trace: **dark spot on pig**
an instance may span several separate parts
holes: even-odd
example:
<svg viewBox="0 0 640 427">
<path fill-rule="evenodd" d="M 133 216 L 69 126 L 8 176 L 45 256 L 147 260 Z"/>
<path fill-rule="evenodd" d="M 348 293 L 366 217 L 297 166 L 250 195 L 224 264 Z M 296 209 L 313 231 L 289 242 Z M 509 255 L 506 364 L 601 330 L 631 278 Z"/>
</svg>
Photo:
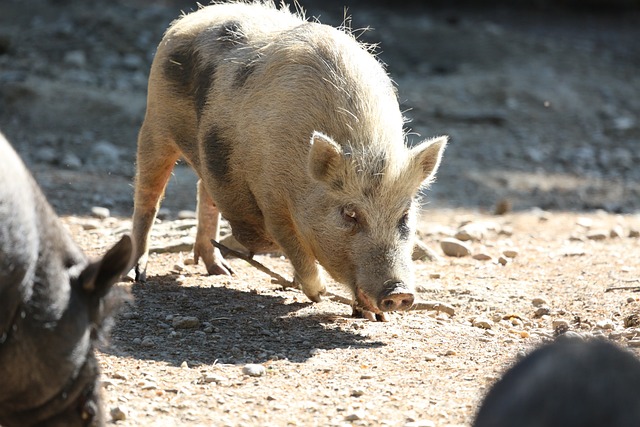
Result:
<svg viewBox="0 0 640 427">
<path fill-rule="evenodd" d="M 218 36 L 218 41 L 230 47 L 246 43 L 247 40 L 245 35 L 243 34 L 242 29 L 240 22 L 236 21 L 228 21 L 222 25 L 219 29 Z"/>
<path fill-rule="evenodd" d="M 192 43 L 186 43 L 176 47 L 169 55 L 167 60 L 164 65 L 163 70 L 165 77 L 173 83 L 179 90 L 185 94 L 189 92 L 192 85 L 193 74 L 194 70 L 194 55 Z"/>
<path fill-rule="evenodd" d="M 206 62 L 202 60 L 201 56 L 194 48 L 193 43 L 186 43 L 179 46 L 171 53 L 164 67 L 164 73 L 168 80 L 170 80 L 183 95 L 192 99 L 196 110 L 196 114 L 199 119 L 206 104 L 207 95 L 212 85 L 215 72 L 215 65 L 211 62 Z"/>
<path fill-rule="evenodd" d="M 207 132 L 203 142 L 205 155 L 203 160 L 208 169 L 216 179 L 227 184 L 231 181 L 229 174 L 229 161 L 231 153 L 231 146 L 224 138 L 219 128 L 212 126 Z"/>
</svg>

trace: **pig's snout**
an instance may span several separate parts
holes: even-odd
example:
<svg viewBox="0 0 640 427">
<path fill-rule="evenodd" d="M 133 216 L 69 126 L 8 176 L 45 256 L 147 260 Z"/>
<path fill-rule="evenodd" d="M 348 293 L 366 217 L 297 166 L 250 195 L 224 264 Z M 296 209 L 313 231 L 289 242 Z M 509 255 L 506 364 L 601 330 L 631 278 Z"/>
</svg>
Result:
<svg viewBox="0 0 640 427">
<path fill-rule="evenodd" d="M 402 281 L 390 281 L 385 283 L 385 292 L 378 302 L 378 306 L 381 311 L 386 312 L 401 310 L 407 310 L 414 304 L 414 294 Z"/>
</svg>

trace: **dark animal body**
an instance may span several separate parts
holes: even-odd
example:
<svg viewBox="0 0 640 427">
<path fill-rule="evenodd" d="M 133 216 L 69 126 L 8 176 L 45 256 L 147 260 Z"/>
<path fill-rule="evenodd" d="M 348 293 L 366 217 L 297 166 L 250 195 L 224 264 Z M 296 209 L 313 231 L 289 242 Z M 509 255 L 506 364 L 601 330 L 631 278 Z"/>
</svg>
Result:
<svg viewBox="0 0 640 427">
<path fill-rule="evenodd" d="M 322 266 L 333 278 L 349 287 L 362 310 L 383 317 L 383 312 L 410 308 L 414 299 L 411 253 L 413 248 L 418 192 L 432 181 L 447 140 L 443 137 L 423 142 L 412 148 L 406 146 L 404 123 L 393 84 L 377 59 L 348 32 L 307 20 L 286 10 L 277 10 L 271 2 L 211 4 L 181 18 L 171 25 L 159 46 L 150 74 L 146 117 L 139 133 L 133 226 L 138 278 L 145 279 L 148 254 L 148 235 L 173 166 L 182 155 L 198 174 L 198 227 L 193 256 L 203 260 L 209 274 L 228 274 L 232 271 L 210 241 L 219 237 L 220 213 L 229 221 L 234 237 L 252 253 L 281 249 L 295 268 L 295 279 L 310 300 L 318 302 L 325 291 Z"/>
<path fill-rule="evenodd" d="M 494 385 L 485 398 L 476 416 L 473 427 L 630 427 L 640 425 L 640 361 L 632 354 L 607 341 L 601 340 L 586 341 L 562 338 L 551 344 L 542 346 L 518 362 Z"/>
<path fill-rule="evenodd" d="M 99 260 L 91 262 L 75 244 L 18 156 L 0 133 L 0 425 L 5 427 L 54 426 L 98 426 L 103 424 L 100 405 L 99 369 L 94 355 L 93 344 L 107 316 L 120 300 L 109 291 L 112 285 L 131 265 L 132 241 L 127 235 Z"/>
</svg>

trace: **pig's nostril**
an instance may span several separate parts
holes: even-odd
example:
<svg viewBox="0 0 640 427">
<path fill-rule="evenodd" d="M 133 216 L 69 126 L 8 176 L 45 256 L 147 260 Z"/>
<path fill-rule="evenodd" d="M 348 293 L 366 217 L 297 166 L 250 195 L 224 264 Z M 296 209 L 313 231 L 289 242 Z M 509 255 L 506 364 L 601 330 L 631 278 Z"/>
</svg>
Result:
<svg viewBox="0 0 640 427">
<path fill-rule="evenodd" d="M 414 303 L 414 298 L 413 294 L 407 293 L 396 293 L 387 296 L 382 299 L 380 303 L 380 309 L 383 311 L 408 310 Z"/>
</svg>

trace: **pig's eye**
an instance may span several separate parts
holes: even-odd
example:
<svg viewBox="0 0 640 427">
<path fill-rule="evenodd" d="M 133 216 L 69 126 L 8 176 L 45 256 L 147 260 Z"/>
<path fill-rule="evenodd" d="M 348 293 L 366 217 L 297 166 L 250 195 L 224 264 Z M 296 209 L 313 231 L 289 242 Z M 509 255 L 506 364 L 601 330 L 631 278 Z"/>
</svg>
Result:
<svg viewBox="0 0 640 427">
<path fill-rule="evenodd" d="M 406 211 L 401 218 L 398 224 L 398 229 L 402 238 L 408 238 L 409 234 L 410 234 L 409 221 L 409 211 Z"/>
<path fill-rule="evenodd" d="M 345 221 L 349 224 L 356 225 L 358 222 L 358 217 L 356 211 L 353 207 L 350 206 L 346 206 L 342 208 L 342 216 Z"/>
</svg>

